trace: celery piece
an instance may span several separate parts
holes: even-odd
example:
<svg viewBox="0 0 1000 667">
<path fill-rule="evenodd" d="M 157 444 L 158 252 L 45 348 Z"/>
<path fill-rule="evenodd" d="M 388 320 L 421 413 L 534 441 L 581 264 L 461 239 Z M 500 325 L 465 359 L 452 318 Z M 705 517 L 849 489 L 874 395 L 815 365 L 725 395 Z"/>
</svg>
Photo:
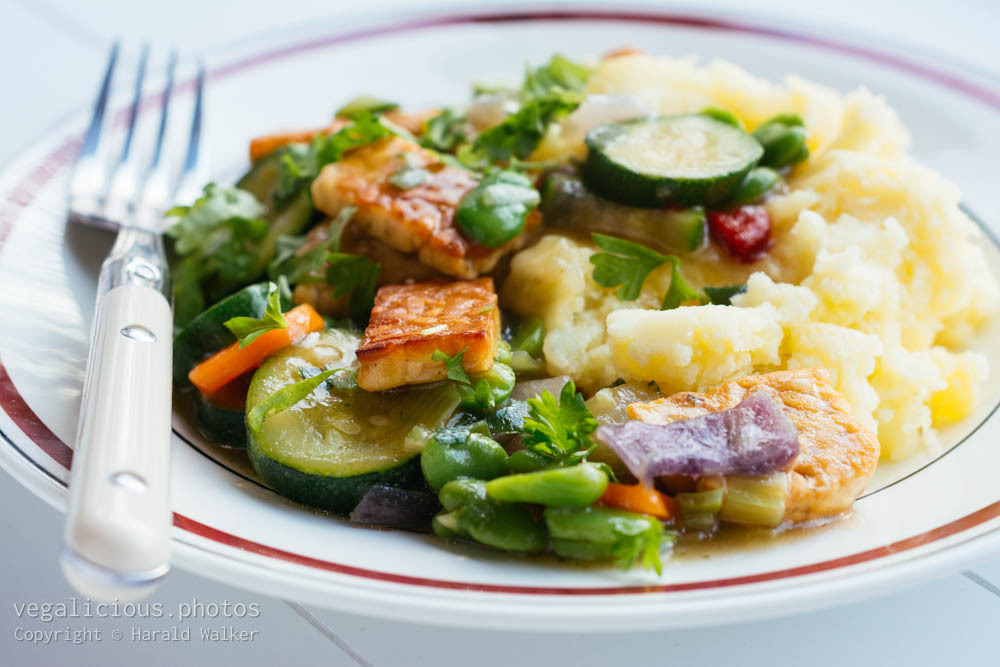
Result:
<svg viewBox="0 0 1000 667">
<path fill-rule="evenodd" d="M 780 524 L 785 512 L 785 500 L 788 482 L 787 474 L 780 471 L 764 477 L 730 476 L 726 477 L 726 492 L 719 515 L 721 521 L 754 526 L 775 527 Z"/>
</svg>

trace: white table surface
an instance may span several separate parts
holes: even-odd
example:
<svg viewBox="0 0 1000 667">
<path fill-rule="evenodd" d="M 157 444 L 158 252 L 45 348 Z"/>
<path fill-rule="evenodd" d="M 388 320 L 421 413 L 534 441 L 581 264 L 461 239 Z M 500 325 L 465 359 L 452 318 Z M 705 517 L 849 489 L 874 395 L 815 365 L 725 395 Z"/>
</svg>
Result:
<svg viewBox="0 0 1000 667">
<path fill-rule="evenodd" d="M 622 635 L 558 636 L 451 630 L 370 619 L 259 596 L 182 571 L 174 571 L 148 602 L 162 604 L 163 618 L 56 618 L 47 622 L 27 615 L 24 604 L 69 603 L 74 594 L 62 579 L 55 559 L 63 517 L 0 471 L 0 665 L 241 665 L 456 665 L 563 664 L 579 666 L 618 664 L 653 665 L 881 665 L 1000 664 L 1000 646 L 993 635 L 1000 622 L 1000 558 L 902 593 L 844 607 L 777 620 L 700 630 Z M 191 53 L 305 22 L 405 4 L 385 1 L 249 0 L 175 0 L 160 3 L 106 0 L 0 0 L 0 164 L 5 163 L 62 116 L 89 103 L 111 39 L 121 36 Z M 700 7 L 741 10 L 760 8 L 835 29 L 840 27 L 908 41 L 928 53 L 939 53 L 1000 75 L 1000 4 L 997 0 L 785 2 L 778 0 L 699 2 Z M 258 605 L 256 618 L 194 619 L 179 623 L 168 615 L 172 610 L 226 602 Z M 171 631 L 188 628 L 191 639 L 167 642 L 133 637 L 133 629 Z M 202 632 L 224 627 L 246 632 L 243 642 L 202 639 Z M 64 631 L 47 643 L 31 643 L 22 637 L 36 631 Z M 66 628 L 81 639 L 77 644 L 66 637 Z"/>
</svg>

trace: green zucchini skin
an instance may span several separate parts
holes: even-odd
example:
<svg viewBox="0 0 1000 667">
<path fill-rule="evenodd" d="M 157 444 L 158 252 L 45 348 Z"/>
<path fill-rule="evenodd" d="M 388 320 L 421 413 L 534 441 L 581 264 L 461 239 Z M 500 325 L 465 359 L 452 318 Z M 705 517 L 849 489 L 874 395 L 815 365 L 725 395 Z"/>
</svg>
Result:
<svg viewBox="0 0 1000 667">
<path fill-rule="evenodd" d="M 683 114 L 649 119 L 640 119 L 599 126 L 586 135 L 588 153 L 581 172 L 588 188 L 610 200 L 632 206 L 655 208 L 678 204 L 683 206 L 710 205 L 723 201 L 730 195 L 762 157 L 763 149 L 755 139 L 738 128 L 701 114 Z M 697 171 L 698 165 L 680 164 L 669 173 L 659 172 L 657 165 L 644 166 L 629 163 L 616 153 L 618 145 L 648 129 L 659 126 L 680 128 L 688 124 L 694 129 L 715 135 L 720 143 L 736 154 L 730 164 L 702 174 L 683 173 L 685 169 Z"/>
<path fill-rule="evenodd" d="M 238 449 L 245 449 L 247 445 L 245 412 L 231 410 L 212 405 L 199 394 L 194 391 L 193 402 L 193 413 L 197 427 L 205 437 L 222 444 Z"/>
<path fill-rule="evenodd" d="M 372 485 L 379 484 L 409 488 L 421 488 L 425 486 L 419 463 L 419 454 L 400 465 L 384 470 L 347 477 L 334 477 L 306 473 L 269 458 L 256 443 L 252 433 L 247 435 L 248 453 L 253 468 L 264 482 L 280 495 L 302 504 L 340 514 L 349 514 Z"/>
<path fill-rule="evenodd" d="M 232 317 L 245 316 L 257 318 L 262 317 L 266 309 L 269 290 L 268 282 L 248 286 L 212 305 L 189 322 L 175 337 L 173 345 L 173 378 L 175 387 L 189 386 L 188 375 L 192 368 L 199 363 L 208 355 L 222 349 L 236 341 L 235 337 L 223 324 Z M 284 302 L 282 308 L 289 307 L 290 303 Z"/>
<path fill-rule="evenodd" d="M 703 248 L 707 240 L 707 220 L 705 212 L 701 207 L 668 210 L 633 207 L 612 202 L 589 191 L 577 177 L 559 172 L 548 175 L 542 190 L 542 201 L 540 206 L 546 226 L 592 232 L 622 237 L 661 251 L 672 253 L 691 253 Z"/>
</svg>

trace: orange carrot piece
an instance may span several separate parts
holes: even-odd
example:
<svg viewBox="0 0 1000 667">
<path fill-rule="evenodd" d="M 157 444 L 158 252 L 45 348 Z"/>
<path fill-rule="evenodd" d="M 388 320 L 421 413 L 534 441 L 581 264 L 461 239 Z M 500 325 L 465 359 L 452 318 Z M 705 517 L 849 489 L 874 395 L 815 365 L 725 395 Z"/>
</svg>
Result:
<svg viewBox="0 0 1000 667">
<path fill-rule="evenodd" d="M 310 143 L 318 134 L 327 134 L 339 130 L 349 122 L 344 119 L 336 119 L 330 125 L 320 128 L 297 131 L 283 132 L 266 135 L 252 139 L 250 145 L 250 160 L 254 163 L 278 149 L 293 143 Z"/>
<path fill-rule="evenodd" d="M 599 500 L 603 504 L 639 513 L 651 515 L 661 519 L 669 519 L 677 514 L 675 501 L 670 497 L 654 489 L 646 487 L 640 484 L 630 485 L 615 483 L 609 483 L 606 490 Z"/>
<path fill-rule="evenodd" d="M 265 332 L 247 346 L 241 349 L 238 342 L 232 344 L 195 366 L 189 374 L 189 380 L 204 396 L 210 396 L 245 373 L 258 367 L 264 360 L 275 352 L 292 344 L 311 332 L 324 328 L 325 324 L 323 318 L 308 304 L 303 304 L 291 310 L 284 315 L 288 323 L 288 329 L 277 329 Z"/>
</svg>

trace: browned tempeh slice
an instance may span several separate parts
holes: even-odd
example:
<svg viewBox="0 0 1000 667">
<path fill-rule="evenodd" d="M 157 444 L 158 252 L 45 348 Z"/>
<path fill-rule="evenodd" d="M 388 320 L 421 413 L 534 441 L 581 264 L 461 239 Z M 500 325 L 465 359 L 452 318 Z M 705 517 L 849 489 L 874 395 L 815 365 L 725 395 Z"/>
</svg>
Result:
<svg viewBox="0 0 1000 667">
<path fill-rule="evenodd" d="M 333 217 L 345 206 L 355 205 L 358 209 L 354 219 L 370 234 L 399 251 L 416 253 L 422 263 L 455 278 L 471 279 L 491 271 L 503 256 L 523 246 L 528 233 L 540 224 L 540 215 L 536 210 L 529 214 L 525 232 L 498 248 L 486 248 L 467 239 L 454 222 L 455 211 L 462 198 L 478 184 L 470 171 L 444 164 L 436 154 L 402 138 L 392 137 L 350 151 L 338 162 L 327 165 L 313 183 L 312 192 L 316 208 Z M 406 166 L 423 168 L 428 174 L 426 182 L 403 190 L 388 180 L 397 171 Z"/>
<path fill-rule="evenodd" d="M 494 364 L 500 332 L 500 316 L 492 278 L 484 278 L 471 281 L 448 282 L 438 281 L 400 285 L 388 285 L 379 289 L 369 323 L 356 356 L 360 363 L 358 382 L 361 388 L 370 391 L 378 391 L 409 384 L 431 382 L 447 378 L 445 362 L 432 360 L 435 349 L 453 357 L 464 349 L 463 364 L 467 373 L 485 372 Z"/>
</svg>

